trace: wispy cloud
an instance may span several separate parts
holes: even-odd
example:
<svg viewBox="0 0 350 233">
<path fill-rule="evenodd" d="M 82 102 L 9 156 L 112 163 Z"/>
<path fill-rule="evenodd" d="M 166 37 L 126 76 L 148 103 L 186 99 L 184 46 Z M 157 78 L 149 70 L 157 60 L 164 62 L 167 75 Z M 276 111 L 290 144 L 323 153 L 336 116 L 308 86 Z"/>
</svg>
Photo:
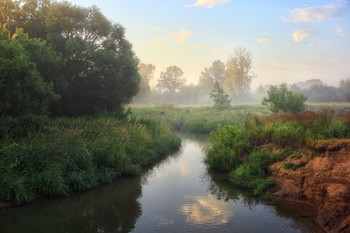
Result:
<svg viewBox="0 0 350 233">
<path fill-rule="evenodd" d="M 292 34 L 293 38 L 294 43 L 295 42 L 299 42 L 306 38 L 315 36 L 316 34 L 316 32 L 314 30 L 310 29 L 297 29 L 299 30 L 294 30 Z"/>
<path fill-rule="evenodd" d="M 345 8 L 343 7 L 331 5 L 327 5 L 323 6 L 319 6 L 303 8 L 297 8 L 292 11 L 288 17 L 280 17 L 285 21 L 297 23 L 306 22 L 306 23 L 313 22 L 319 22 L 328 19 L 343 16 L 347 13 Z"/>
<path fill-rule="evenodd" d="M 190 49 L 200 49 L 208 47 L 204 45 L 190 45 L 192 46 L 188 46 L 185 48 Z"/>
<path fill-rule="evenodd" d="M 265 38 L 261 38 L 257 39 L 257 42 L 263 44 L 267 44 L 272 42 L 272 40 Z"/>
<path fill-rule="evenodd" d="M 207 7 L 209 9 L 213 8 L 216 5 L 218 5 L 227 3 L 231 2 L 228 0 L 197 0 L 194 4 L 186 5 L 184 6 L 187 7 Z"/>
<path fill-rule="evenodd" d="M 171 41 L 177 43 L 182 43 L 186 41 L 191 35 L 191 32 L 187 30 L 181 28 L 179 32 L 170 31 L 166 28 L 162 28 L 156 27 L 152 29 L 157 32 L 159 32 L 163 33 L 152 39 L 152 41 L 153 45 L 160 48 L 164 46 L 166 41 Z"/>
<path fill-rule="evenodd" d="M 153 30 L 157 32 L 165 31 L 169 30 L 167 28 L 163 27 L 154 27 Z"/>
<path fill-rule="evenodd" d="M 175 34 L 175 41 L 179 43 L 182 43 L 183 42 L 190 37 L 191 33 L 191 32 L 184 29 L 181 29 L 180 32 Z"/>
<path fill-rule="evenodd" d="M 159 47 L 160 48 L 164 46 L 164 44 L 160 42 L 160 39 L 158 38 L 153 38 L 152 41 L 154 46 Z"/>
<path fill-rule="evenodd" d="M 343 37 L 347 36 L 347 35 L 344 31 L 344 30 L 340 28 L 336 28 L 335 30 L 337 34 L 338 34 Z"/>
</svg>

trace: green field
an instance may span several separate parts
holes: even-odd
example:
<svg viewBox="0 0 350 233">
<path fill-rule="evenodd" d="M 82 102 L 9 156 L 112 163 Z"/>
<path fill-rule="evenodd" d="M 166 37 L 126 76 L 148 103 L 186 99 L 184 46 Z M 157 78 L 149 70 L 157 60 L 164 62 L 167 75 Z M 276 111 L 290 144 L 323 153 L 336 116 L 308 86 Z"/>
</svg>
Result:
<svg viewBox="0 0 350 233">
<path fill-rule="evenodd" d="M 162 119 L 168 122 L 172 130 L 177 131 L 198 134 L 208 134 L 216 129 L 217 125 L 242 125 L 247 116 L 252 115 L 268 115 L 272 114 L 268 107 L 260 104 L 241 104 L 232 106 L 230 109 L 224 110 L 219 110 L 211 106 L 188 106 L 166 105 L 130 105 L 133 116 L 140 119 L 141 118 Z M 346 112 L 350 112 L 350 103 L 334 103 L 326 104 L 322 103 L 318 104 L 312 103 L 306 104 L 306 110 L 313 111 L 320 111 L 327 109 L 337 113 Z"/>
</svg>

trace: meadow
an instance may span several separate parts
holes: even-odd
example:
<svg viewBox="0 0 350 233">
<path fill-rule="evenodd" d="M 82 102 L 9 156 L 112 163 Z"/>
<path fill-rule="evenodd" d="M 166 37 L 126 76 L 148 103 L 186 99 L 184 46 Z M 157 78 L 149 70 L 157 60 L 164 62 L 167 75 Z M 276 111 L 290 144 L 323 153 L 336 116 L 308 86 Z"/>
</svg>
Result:
<svg viewBox="0 0 350 233">
<path fill-rule="evenodd" d="M 239 104 L 232 106 L 229 109 L 219 110 L 211 106 L 188 106 L 166 105 L 130 105 L 132 116 L 138 119 L 144 118 L 151 119 L 161 119 L 166 121 L 174 131 L 196 134 L 205 134 L 209 135 L 209 133 L 215 130 L 219 124 L 222 125 L 242 125 L 247 117 L 251 115 L 255 115 L 259 116 L 272 114 L 268 106 L 259 104 Z M 306 111 L 321 112 L 319 111 L 328 110 L 337 114 L 350 111 L 350 103 L 308 103 L 306 106 Z"/>
</svg>

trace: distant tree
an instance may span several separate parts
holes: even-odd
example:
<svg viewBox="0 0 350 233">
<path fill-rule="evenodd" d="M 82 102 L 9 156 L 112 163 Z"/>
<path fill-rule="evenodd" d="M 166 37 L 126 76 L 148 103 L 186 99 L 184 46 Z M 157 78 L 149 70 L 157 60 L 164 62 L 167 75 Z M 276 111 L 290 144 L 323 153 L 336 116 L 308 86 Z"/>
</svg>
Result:
<svg viewBox="0 0 350 233">
<path fill-rule="evenodd" d="M 217 82 L 221 85 L 222 85 L 226 77 L 225 74 L 225 64 L 219 60 L 215 60 L 209 68 L 205 68 L 205 70 L 201 73 L 201 77 L 204 79 L 207 79 L 212 80 L 212 83 Z"/>
<path fill-rule="evenodd" d="M 211 93 L 210 92 L 210 97 L 212 98 L 214 103 L 214 107 L 216 107 L 222 109 L 228 108 L 230 107 L 230 103 L 231 101 L 229 95 L 226 93 L 225 92 L 218 82 L 215 82 L 214 87 Z"/>
<path fill-rule="evenodd" d="M 150 82 L 153 78 L 155 69 L 155 66 L 151 64 L 148 64 L 140 63 L 138 67 L 138 71 L 141 78 L 140 84 L 140 88 L 138 93 L 136 97 L 135 98 L 141 101 L 142 101 L 150 95 L 151 91 Z"/>
<path fill-rule="evenodd" d="M 345 96 L 341 89 L 342 88 L 337 88 L 332 86 L 322 85 L 324 84 L 320 85 L 316 85 L 312 86 L 308 89 L 304 89 L 303 92 L 304 94 L 307 98 L 309 102 L 342 102 L 347 101 Z"/>
<path fill-rule="evenodd" d="M 340 82 L 339 87 L 341 91 L 345 97 L 347 101 L 350 101 L 350 78 L 345 79 L 347 80 L 342 79 Z"/>
<path fill-rule="evenodd" d="M 296 113 L 299 112 L 303 111 L 305 108 L 305 104 L 304 104 L 307 98 L 302 94 L 297 94 L 292 92 L 287 89 L 287 85 L 283 83 L 280 87 L 274 86 L 270 87 L 270 89 L 267 93 L 268 96 L 263 99 L 262 104 L 265 105 L 270 105 L 270 110 L 275 113 L 279 111 Z"/>
<path fill-rule="evenodd" d="M 161 72 L 160 77 L 157 81 L 157 83 L 156 87 L 160 88 L 159 89 L 168 91 L 171 93 L 175 93 L 179 88 L 185 84 L 185 80 L 186 79 L 182 78 L 183 74 L 183 72 L 179 67 L 175 66 L 170 66 L 169 68 L 168 66 L 165 72 Z"/>
<path fill-rule="evenodd" d="M 250 89 L 250 85 L 253 77 L 252 70 L 252 53 L 245 48 L 240 47 L 240 48 L 235 49 L 234 54 L 228 61 L 226 65 L 226 69 L 225 73 L 227 77 L 224 83 L 224 87 L 231 92 L 231 97 L 242 96 L 248 93 Z"/>
<path fill-rule="evenodd" d="M 19 9 L 19 1 L 5 0 L 1 0 L 0 3 L 0 23 L 7 25 L 7 28 L 13 33 L 15 29 L 15 26 L 14 26 L 16 19 L 18 15 Z"/>
<path fill-rule="evenodd" d="M 255 93 L 256 95 L 260 96 L 264 96 L 266 93 L 264 87 L 260 84 L 257 89 Z"/>
<path fill-rule="evenodd" d="M 48 66 L 55 66 L 54 62 L 58 62 L 59 58 L 56 59 L 55 53 L 47 47 L 46 43 L 36 39 L 29 39 L 28 35 L 18 28 L 13 36 L 3 25 L 0 29 L 0 114 L 6 116 L 18 116 L 31 113 L 32 114 L 47 114 L 50 103 L 60 97 L 53 92 L 52 82 L 46 82 L 40 72 L 40 68 L 43 64 L 42 61 L 36 60 L 34 54 L 38 55 L 41 51 L 45 51 L 47 59 L 45 62 Z M 55 59 L 50 59 L 50 57 Z"/>
</svg>

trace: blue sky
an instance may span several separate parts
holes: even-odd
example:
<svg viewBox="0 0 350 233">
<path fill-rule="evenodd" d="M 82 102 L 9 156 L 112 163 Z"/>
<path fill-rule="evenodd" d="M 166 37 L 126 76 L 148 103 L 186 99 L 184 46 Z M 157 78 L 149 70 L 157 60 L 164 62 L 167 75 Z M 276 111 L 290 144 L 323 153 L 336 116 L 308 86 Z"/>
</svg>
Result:
<svg viewBox="0 0 350 233">
<path fill-rule="evenodd" d="M 126 29 L 126 37 L 133 45 L 134 51 L 141 62 L 154 64 L 156 68 L 155 82 L 160 72 L 165 70 L 168 66 L 176 65 L 182 69 L 188 84 L 192 83 L 196 84 L 203 69 L 211 65 L 213 61 L 219 59 L 226 62 L 233 53 L 235 48 L 244 47 L 251 51 L 253 55 L 253 70 L 257 77 L 253 80 L 252 89 L 256 88 L 260 84 L 279 84 L 284 82 L 289 84 L 314 78 L 318 78 L 329 85 L 337 86 L 342 78 L 350 78 L 350 0 L 316 0 L 304 1 L 300 0 L 286 1 L 264 0 L 117 0 L 70 0 L 74 4 L 88 7 L 95 4 L 106 17 L 115 23 L 121 23 Z"/>
</svg>

